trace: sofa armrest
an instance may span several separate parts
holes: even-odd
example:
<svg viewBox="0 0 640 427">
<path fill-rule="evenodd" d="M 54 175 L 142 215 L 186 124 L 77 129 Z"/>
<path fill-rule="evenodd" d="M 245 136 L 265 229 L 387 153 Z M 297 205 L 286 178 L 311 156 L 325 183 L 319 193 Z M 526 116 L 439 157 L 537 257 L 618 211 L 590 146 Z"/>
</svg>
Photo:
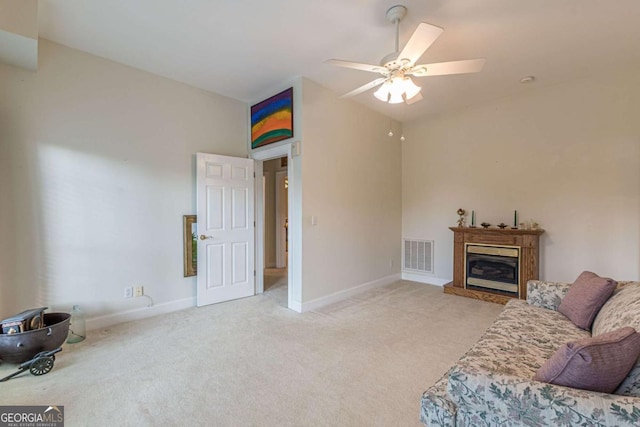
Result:
<svg viewBox="0 0 640 427">
<path fill-rule="evenodd" d="M 527 282 L 527 302 L 528 304 L 556 311 L 562 299 L 566 294 L 572 284 L 561 282 L 554 282 L 535 280 L 531 280 Z"/>
<path fill-rule="evenodd" d="M 448 393 L 452 401 L 475 420 L 485 425 L 578 425 L 601 426 L 637 426 L 640 422 L 640 398 L 593 392 L 548 384 L 506 374 L 484 371 L 480 369 L 456 365 L 450 371 L 448 381 Z"/>
<path fill-rule="evenodd" d="M 422 394 L 420 421 L 426 426 L 451 427 L 456 427 L 456 414 L 457 410 L 455 405 L 451 402 L 447 395 L 447 374 L 446 374 L 426 391 Z"/>
</svg>

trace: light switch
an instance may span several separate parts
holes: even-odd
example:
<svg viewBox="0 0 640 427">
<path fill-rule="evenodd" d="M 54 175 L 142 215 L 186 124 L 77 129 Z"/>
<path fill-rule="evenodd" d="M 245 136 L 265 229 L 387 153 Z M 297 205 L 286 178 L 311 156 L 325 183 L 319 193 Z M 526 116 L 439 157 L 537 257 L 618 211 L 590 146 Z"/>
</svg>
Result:
<svg viewBox="0 0 640 427">
<path fill-rule="evenodd" d="M 292 143 L 291 150 L 291 155 L 292 157 L 296 157 L 300 156 L 301 152 L 301 150 L 300 141 L 296 141 Z"/>
<path fill-rule="evenodd" d="M 311 215 L 311 225 L 313 226 L 317 226 L 317 216 L 313 215 L 312 217 Z"/>
</svg>

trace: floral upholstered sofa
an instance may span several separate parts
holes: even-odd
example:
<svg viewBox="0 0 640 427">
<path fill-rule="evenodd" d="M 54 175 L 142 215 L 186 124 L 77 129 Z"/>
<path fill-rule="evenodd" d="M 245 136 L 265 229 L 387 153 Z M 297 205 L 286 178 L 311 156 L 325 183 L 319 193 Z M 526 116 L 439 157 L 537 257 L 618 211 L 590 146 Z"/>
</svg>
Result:
<svg viewBox="0 0 640 427">
<path fill-rule="evenodd" d="M 568 342 L 596 336 L 628 325 L 640 332 L 640 282 L 619 282 L 615 291 L 597 313 L 590 332 L 577 327 L 566 317 L 557 310 L 572 284 L 556 282 L 529 281 L 527 285 L 527 300 L 511 300 L 494 323 L 479 340 L 447 373 L 423 394 L 420 419 L 426 426 L 640 426 L 640 360 L 636 361 L 631 371 L 613 394 L 602 393 L 561 386 L 533 380 L 538 370 L 559 348 Z"/>
</svg>

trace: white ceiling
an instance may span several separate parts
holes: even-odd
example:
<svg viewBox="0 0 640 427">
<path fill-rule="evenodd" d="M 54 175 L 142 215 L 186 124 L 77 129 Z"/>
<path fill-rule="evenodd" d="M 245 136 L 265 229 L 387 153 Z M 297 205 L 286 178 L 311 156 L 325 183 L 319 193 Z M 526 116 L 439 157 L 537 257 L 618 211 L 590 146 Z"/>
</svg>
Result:
<svg viewBox="0 0 640 427">
<path fill-rule="evenodd" d="M 326 65 L 322 61 L 332 58 L 377 64 L 382 57 L 394 50 L 395 27 L 385 19 L 385 11 L 398 2 L 407 6 L 409 12 L 400 25 L 400 48 L 404 45 L 420 21 L 444 27 L 444 32 L 418 62 L 425 63 L 486 57 L 484 70 L 477 74 L 416 78 L 425 99 L 410 106 L 384 104 L 373 97 L 373 90 L 354 97 L 355 101 L 399 120 L 405 121 L 523 92 L 538 87 L 596 74 L 613 74 L 623 69 L 640 69 L 640 0 L 631 0 L 266 0 L 39 0 L 39 37 L 246 102 L 252 102 L 269 90 L 297 76 L 306 76 L 341 95 L 376 78 L 376 74 Z M 520 77 L 535 75 L 535 84 L 520 85 Z"/>
</svg>

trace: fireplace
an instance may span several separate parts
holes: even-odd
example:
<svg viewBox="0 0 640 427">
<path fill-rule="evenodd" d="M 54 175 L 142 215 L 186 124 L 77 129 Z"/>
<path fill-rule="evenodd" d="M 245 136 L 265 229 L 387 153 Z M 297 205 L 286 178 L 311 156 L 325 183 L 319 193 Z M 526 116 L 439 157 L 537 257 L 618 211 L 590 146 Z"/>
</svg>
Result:
<svg viewBox="0 0 640 427">
<path fill-rule="evenodd" d="M 527 299 L 527 281 L 538 279 L 539 244 L 540 235 L 545 231 L 541 229 L 532 230 L 464 227 L 450 227 L 454 234 L 453 281 L 443 286 L 445 293 L 504 304 L 514 298 Z M 470 269 L 468 261 L 472 262 Z"/>
<path fill-rule="evenodd" d="M 484 291 L 489 290 L 511 296 L 518 297 L 518 293 L 520 278 L 520 248 L 512 246 L 503 246 L 469 243 L 465 244 L 465 276 L 464 281 L 466 289 Z"/>
</svg>

